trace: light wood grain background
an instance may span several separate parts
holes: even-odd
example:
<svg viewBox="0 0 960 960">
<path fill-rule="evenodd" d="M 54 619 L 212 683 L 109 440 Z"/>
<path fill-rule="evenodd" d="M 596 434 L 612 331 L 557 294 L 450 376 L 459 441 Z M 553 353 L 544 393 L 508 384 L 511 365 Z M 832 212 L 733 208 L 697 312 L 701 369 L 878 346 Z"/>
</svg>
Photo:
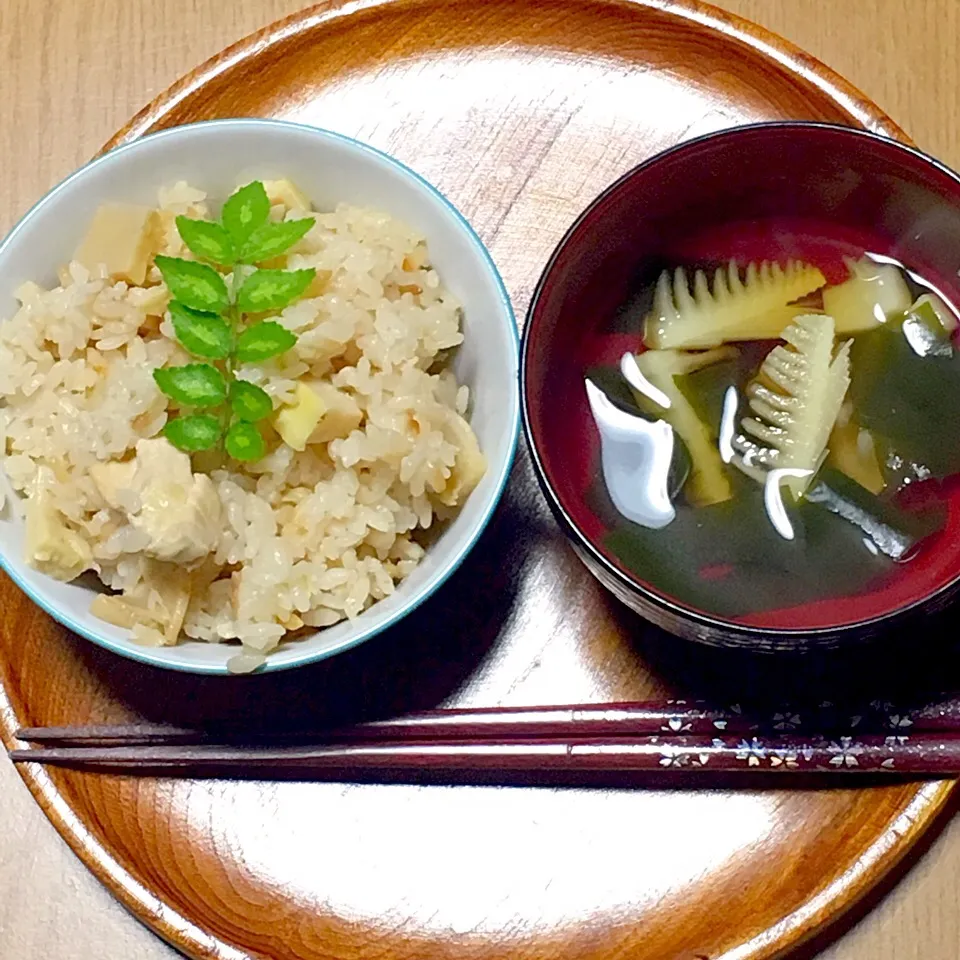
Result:
<svg viewBox="0 0 960 960">
<path fill-rule="evenodd" d="M 40 194 L 93 154 L 129 116 L 186 71 L 227 44 L 304 4 L 289 0 L 0 0 L 0 234 L 6 231 Z M 720 6 L 766 25 L 824 60 L 872 97 L 926 149 L 960 168 L 960 83 L 955 41 L 960 34 L 959 0 L 750 0 L 718 0 Z M 3 759 L 0 774 L 0 957 L 22 960 L 99 958 L 103 960 L 162 960 L 175 954 L 122 910 L 77 861 L 36 808 L 10 765 Z M 822 954 L 824 960 L 957 960 L 960 953 L 960 818 L 948 828 L 901 884 L 865 919 Z"/>
</svg>

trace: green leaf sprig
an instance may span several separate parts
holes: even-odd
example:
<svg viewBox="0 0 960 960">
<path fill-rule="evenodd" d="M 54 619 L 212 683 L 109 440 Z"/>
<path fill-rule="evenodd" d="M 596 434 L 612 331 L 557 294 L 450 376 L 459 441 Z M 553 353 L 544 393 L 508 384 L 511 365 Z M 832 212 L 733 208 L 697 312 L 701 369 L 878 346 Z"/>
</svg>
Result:
<svg viewBox="0 0 960 960">
<path fill-rule="evenodd" d="M 237 365 L 264 361 L 285 353 L 297 342 L 297 336 L 272 319 L 251 321 L 248 315 L 282 310 L 305 292 L 315 276 L 315 270 L 256 269 L 245 276 L 241 266 L 252 266 L 277 257 L 301 239 L 316 222 L 312 217 L 276 223 L 269 221 L 270 203 L 262 182 L 256 180 L 237 190 L 224 204 L 219 223 L 178 216 L 175 224 L 184 243 L 202 262 L 159 255 L 154 259 L 172 296 L 168 309 L 177 341 L 192 355 L 202 361 L 153 371 L 158 388 L 181 407 L 182 414 L 168 421 L 163 433 L 180 451 L 193 452 L 208 450 L 222 444 L 228 455 L 239 461 L 256 461 L 264 455 L 267 446 L 257 423 L 273 413 L 272 400 L 262 388 L 235 376 Z M 230 290 L 216 266 L 233 270 L 233 284 Z"/>
</svg>

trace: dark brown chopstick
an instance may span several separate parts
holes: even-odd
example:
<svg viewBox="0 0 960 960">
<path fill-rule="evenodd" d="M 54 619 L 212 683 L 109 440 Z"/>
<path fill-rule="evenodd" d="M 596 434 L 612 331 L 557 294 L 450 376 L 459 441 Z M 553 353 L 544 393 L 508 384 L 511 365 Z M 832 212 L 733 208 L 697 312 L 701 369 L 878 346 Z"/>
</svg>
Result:
<svg viewBox="0 0 960 960">
<path fill-rule="evenodd" d="M 64 746 L 181 745 L 240 741 L 244 743 L 320 743 L 440 740 L 508 740 L 531 738 L 682 736 L 771 733 L 777 734 L 852 735 L 860 733 L 960 732 L 960 699 L 946 699 L 919 708 L 909 709 L 875 701 L 860 708 L 844 708 L 828 703 L 799 708 L 786 707 L 763 717 L 745 712 L 738 704 L 724 709 L 703 701 L 682 700 L 534 707 L 510 707 L 439 710 L 324 731 L 308 730 L 263 733 L 240 728 L 193 729 L 159 725 L 131 724 L 96 726 L 31 727 L 21 728 L 15 736 L 23 742 L 52 743 Z"/>
<path fill-rule="evenodd" d="M 435 781 L 458 782 L 464 775 L 481 774 L 488 780 L 514 782 L 517 773 L 529 778 L 606 773 L 634 775 L 640 784 L 668 775 L 714 780 L 716 775 L 805 773 L 810 774 L 866 773 L 940 777 L 960 775 L 960 701 L 948 699 L 912 711 L 877 702 L 853 710 L 826 703 L 803 709 L 784 708 L 767 716 L 752 715 L 735 705 L 723 710 L 702 701 L 675 700 L 589 705 L 442 710 L 356 725 L 332 731 L 252 732 L 238 727 L 200 730 L 158 725 L 130 725 L 23 728 L 17 738 L 41 746 L 10 752 L 12 760 L 96 770 L 160 776 L 277 777 L 336 780 L 367 779 L 408 781 L 425 775 Z"/>
<path fill-rule="evenodd" d="M 17 763 L 33 762 L 91 770 L 180 777 L 206 776 L 266 779 L 277 776 L 305 779 L 351 780 L 375 773 L 378 779 L 404 781 L 424 775 L 455 782 L 465 774 L 483 773 L 511 782 L 518 773 L 530 776 L 559 774 L 626 773 L 654 778 L 665 774 L 692 774 L 700 779 L 737 774 L 895 774 L 941 778 L 960 775 L 960 734 L 924 734 L 810 739 L 803 736 L 750 737 L 658 736 L 605 739 L 531 739 L 508 742 L 476 741 L 349 743 L 308 746 L 152 745 L 112 747 L 45 747 L 14 751 L 9 755 Z"/>
</svg>

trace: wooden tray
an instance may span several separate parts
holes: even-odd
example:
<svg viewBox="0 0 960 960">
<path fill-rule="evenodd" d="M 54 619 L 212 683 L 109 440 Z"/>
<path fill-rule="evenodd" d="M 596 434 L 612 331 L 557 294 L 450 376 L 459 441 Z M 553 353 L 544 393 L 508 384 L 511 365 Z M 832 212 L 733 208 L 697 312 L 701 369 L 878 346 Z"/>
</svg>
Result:
<svg viewBox="0 0 960 960">
<path fill-rule="evenodd" d="M 150 781 L 20 768 L 38 801 L 79 856 L 138 917 L 190 956 L 216 958 L 447 960 L 495 958 L 682 960 L 754 960 L 776 957 L 833 923 L 898 864 L 945 807 L 952 783 L 825 791 L 653 792 Z M 522 316 L 541 265 L 573 217 L 602 188 L 637 162 L 682 139 L 732 124 L 782 117 L 847 122 L 902 137 L 887 117 L 823 65 L 752 25 L 692 2 L 542 1 L 328 3 L 282 22 L 224 52 L 164 93 L 114 138 L 114 145 L 155 129 L 195 120 L 236 115 L 281 116 L 349 133 L 393 153 L 437 184 L 471 220 L 490 247 Z M 392 712 L 436 705 L 594 701 L 753 683 L 750 663 L 692 648 L 657 633 L 606 596 L 564 545 L 521 454 L 504 504 L 468 562 L 436 599 L 388 635 L 325 665 L 281 675 L 225 681 L 169 674 L 120 660 L 62 631 L 4 579 L 0 584 L 0 668 L 3 680 L 2 729 L 7 746 L 17 725 L 144 717 L 187 723 L 230 714 L 276 726 Z"/>
</svg>

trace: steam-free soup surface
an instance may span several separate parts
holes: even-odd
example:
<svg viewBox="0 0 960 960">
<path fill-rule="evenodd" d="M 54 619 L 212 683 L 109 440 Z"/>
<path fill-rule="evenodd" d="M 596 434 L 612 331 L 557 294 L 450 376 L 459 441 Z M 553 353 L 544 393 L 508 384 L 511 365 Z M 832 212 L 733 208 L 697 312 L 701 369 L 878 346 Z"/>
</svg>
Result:
<svg viewBox="0 0 960 960">
<path fill-rule="evenodd" d="M 615 365 L 592 366 L 585 371 L 585 389 L 597 441 L 595 479 L 586 496 L 605 528 L 603 545 L 620 564 L 670 598 L 707 613 L 772 624 L 772 612 L 818 603 L 823 622 L 849 620 L 858 596 L 894 585 L 909 565 L 923 562 L 947 520 L 946 488 L 960 471 L 960 358 L 954 345 L 956 309 L 917 275 L 883 258 L 861 257 L 824 271 L 809 263 L 730 263 L 666 270 L 641 300 L 646 307 L 632 318 L 638 329 L 635 347 Z"/>
</svg>

